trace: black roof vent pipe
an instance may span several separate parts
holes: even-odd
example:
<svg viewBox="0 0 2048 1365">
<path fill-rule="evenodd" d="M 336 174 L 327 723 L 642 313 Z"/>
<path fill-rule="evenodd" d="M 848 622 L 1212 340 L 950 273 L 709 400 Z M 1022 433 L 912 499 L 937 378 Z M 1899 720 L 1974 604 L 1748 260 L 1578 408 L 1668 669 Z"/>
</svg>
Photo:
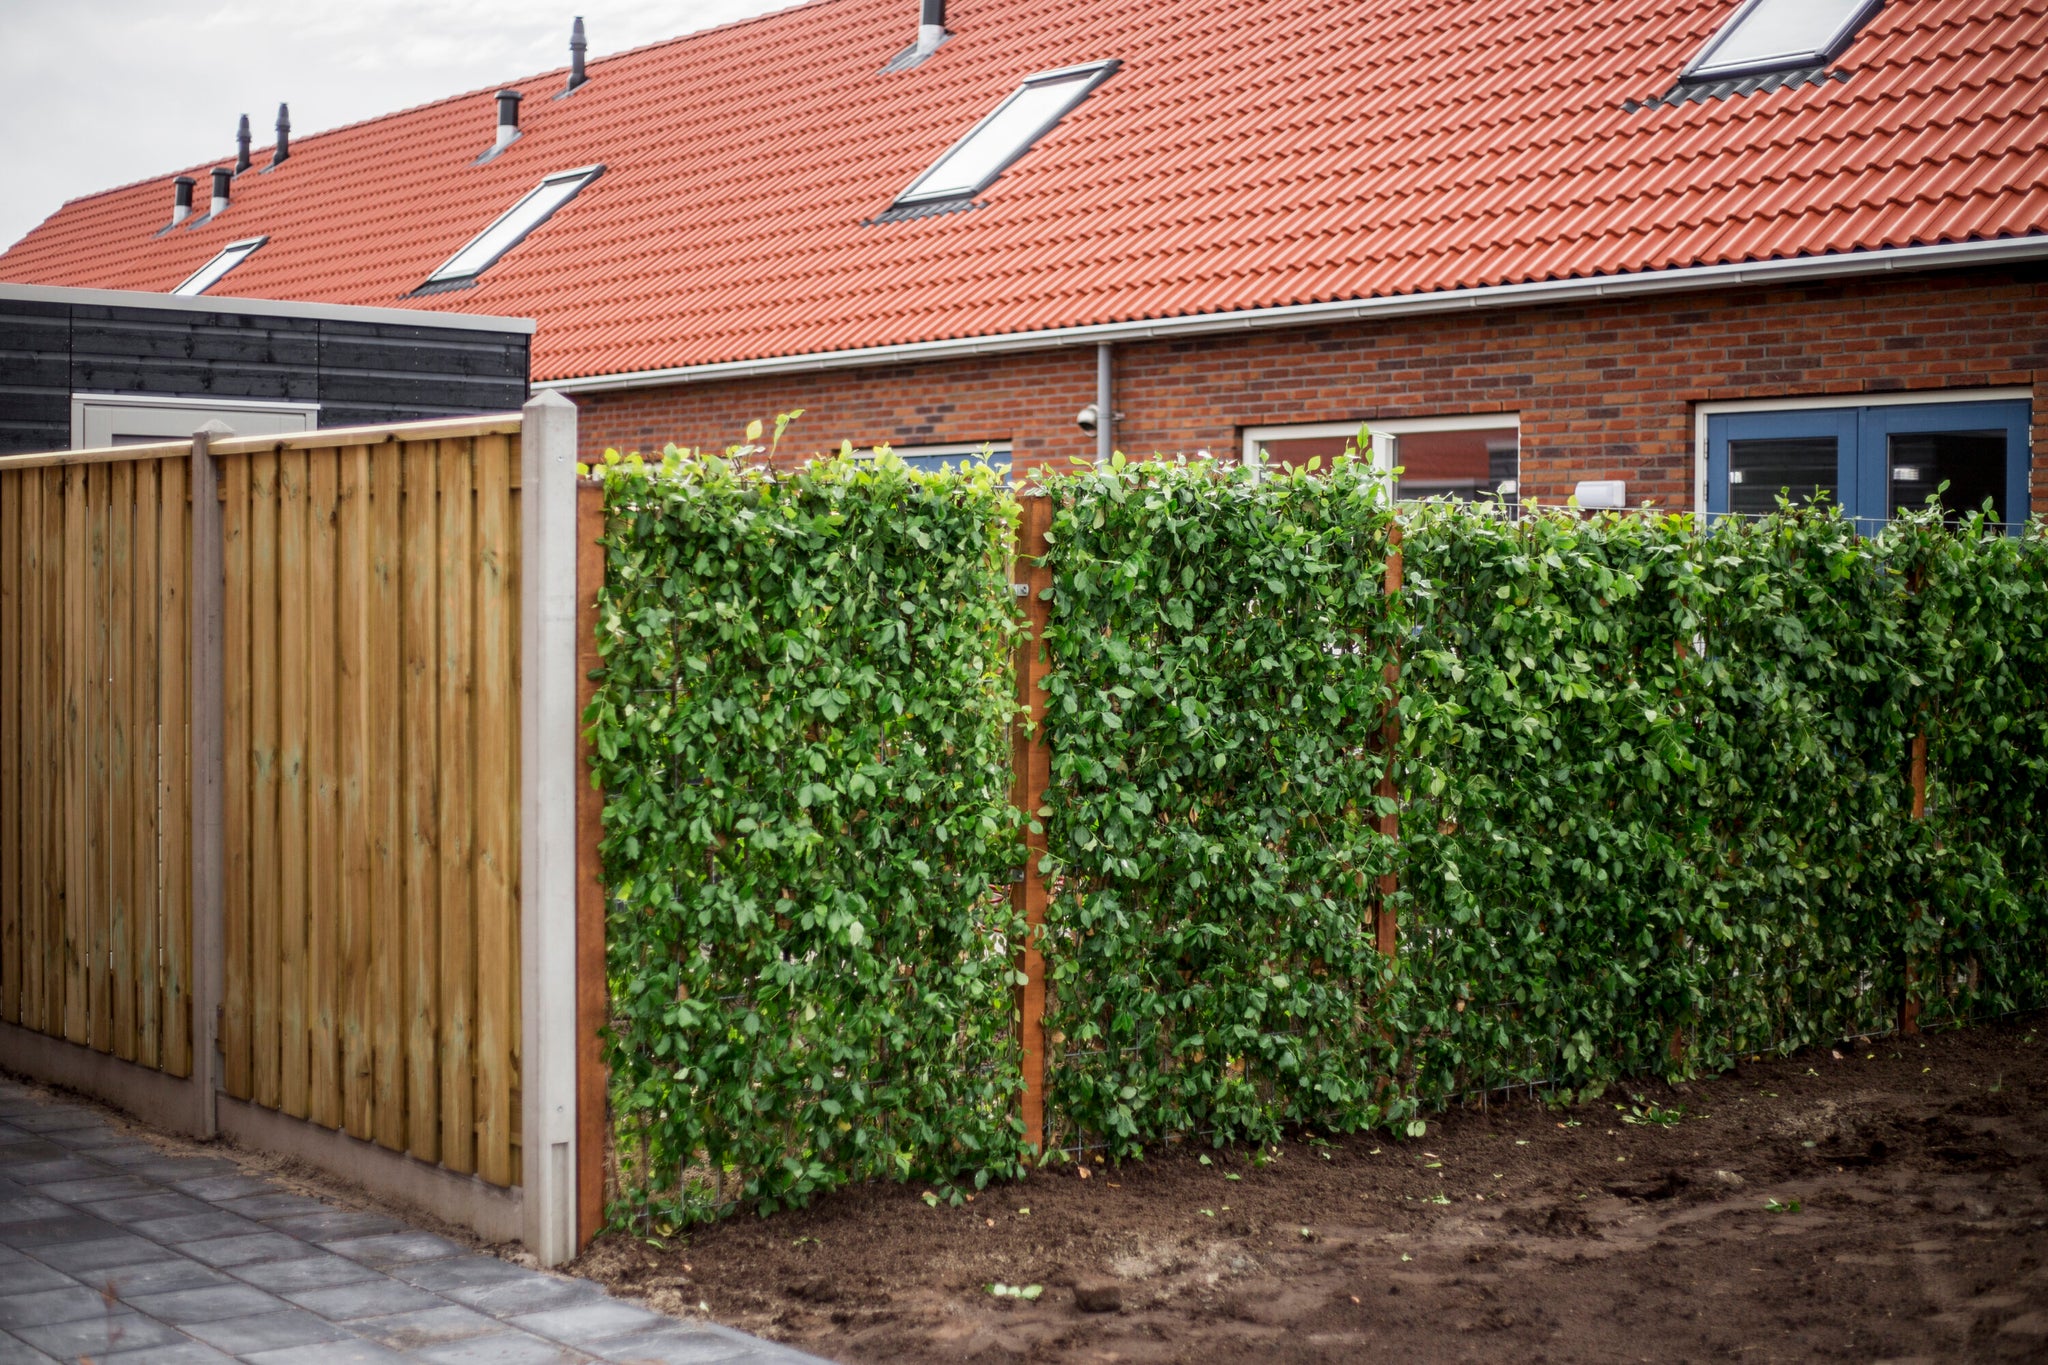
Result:
<svg viewBox="0 0 2048 1365">
<path fill-rule="evenodd" d="M 169 226 L 176 226 L 191 216 L 194 190 L 196 182 L 192 176 L 180 175 L 174 181 L 174 207 Z"/>
<path fill-rule="evenodd" d="M 497 92 L 497 125 L 493 152 L 501 150 L 519 137 L 519 109 L 523 96 L 519 91 L 507 89 Z"/>
<path fill-rule="evenodd" d="M 920 21 L 915 50 L 919 58 L 930 55 L 947 36 L 945 25 L 945 0 L 922 0 Z"/>
<path fill-rule="evenodd" d="M 226 211 L 229 206 L 233 172 L 225 167 L 216 167 L 211 171 L 212 183 L 211 198 L 208 219 L 216 217 Z"/>
<path fill-rule="evenodd" d="M 252 164 L 251 155 L 251 131 L 249 119 L 246 113 L 240 116 L 237 135 L 237 145 L 238 149 L 234 173 L 238 175 L 248 170 Z"/>
<path fill-rule="evenodd" d="M 571 58 L 570 72 L 564 94 L 572 92 L 587 82 L 588 78 L 585 68 L 586 63 L 587 41 L 584 20 L 578 15 L 573 22 L 570 44 Z"/>
<path fill-rule="evenodd" d="M 287 160 L 290 154 L 289 143 L 291 126 L 289 118 L 288 104 L 280 103 L 275 126 L 276 140 L 274 152 L 270 164 L 271 169 Z"/>
</svg>

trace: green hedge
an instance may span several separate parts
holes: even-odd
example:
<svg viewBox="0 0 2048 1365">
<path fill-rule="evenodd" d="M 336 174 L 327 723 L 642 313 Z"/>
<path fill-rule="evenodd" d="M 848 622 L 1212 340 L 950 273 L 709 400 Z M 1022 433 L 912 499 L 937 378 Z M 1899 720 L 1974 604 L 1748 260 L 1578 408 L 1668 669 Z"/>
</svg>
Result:
<svg viewBox="0 0 2048 1365">
<path fill-rule="evenodd" d="M 767 1211 L 853 1178 L 989 1179 L 1019 1170 L 1021 1071 L 1013 1027 L 1017 919 L 1002 892 L 1023 854 L 1010 796 L 1009 727 L 1016 710 L 1011 660 L 1020 618 L 1008 584 L 1017 509 L 988 470 L 921 474 L 890 457 L 826 459 L 794 474 L 671 450 L 657 466 L 631 458 L 605 467 L 607 579 L 600 606 L 601 689 L 589 712 L 605 792 L 603 870 L 613 904 L 607 933 L 612 1013 L 608 1049 L 619 1150 L 617 1218 L 642 1227 L 680 1225 L 746 1207 Z"/>
<path fill-rule="evenodd" d="M 2038 818 L 2048 778 L 2048 542 L 1917 515 L 1869 539 L 1826 508 L 1696 528 L 1680 515 L 1525 514 L 1440 503 L 1403 507 L 1407 591 L 1379 596 L 1387 514 L 1355 468 L 1312 480 L 1157 461 L 1055 478 L 1051 847 L 1053 1020 L 1065 1040 L 1050 1087 L 1063 1131 L 1126 1151 L 1173 1132 L 1249 1138 L 1298 1121 L 1346 1127 L 1400 1120 L 1460 1093 L 1523 1082 L 1590 1087 L 1627 1074 L 1694 1074 L 1760 1051 L 1890 1027 L 1909 990 L 1929 1018 L 1974 1016 L 2048 1002 L 2048 856 Z M 1386 651 L 1399 640 L 1400 847 L 1381 847 L 1368 827 Z M 1360 873 L 1396 867 L 1400 952 L 1390 974 L 1369 956 L 1370 893 Z M 1911 738 L 1930 736 L 1930 816 L 1910 818 Z"/>
<path fill-rule="evenodd" d="M 1048 920 L 1048 1106 L 1062 1129 L 1101 1135 L 1121 1152 L 1166 1132 L 1214 1132 L 1220 1140 L 1270 1138 L 1286 1123 L 1356 1128 L 1406 1113 L 1386 1084 L 1398 1056 L 1371 1016 L 1387 975 L 1370 933 L 1377 877 L 1393 867 L 1394 843 L 1379 832 L 1380 732 L 1393 696 L 1384 673 L 1405 623 L 1405 603 L 1381 592 L 1392 513 L 1361 466 L 1342 460 L 1324 476 L 1301 471 L 1262 482 L 1211 465 L 1117 462 L 1114 467 L 1051 478 L 1051 673 L 1047 683 L 1050 868 L 1058 880 Z"/>
</svg>

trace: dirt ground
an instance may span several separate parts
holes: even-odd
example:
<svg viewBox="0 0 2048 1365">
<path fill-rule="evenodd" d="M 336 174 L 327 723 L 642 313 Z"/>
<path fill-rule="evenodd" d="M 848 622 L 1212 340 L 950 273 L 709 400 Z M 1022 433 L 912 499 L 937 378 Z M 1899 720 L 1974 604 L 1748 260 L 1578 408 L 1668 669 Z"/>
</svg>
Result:
<svg viewBox="0 0 2048 1365">
<path fill-rule="evenodd" d="M 662 1250 L 613 1234 L 573 1268 L 674 1313 L 703 1314 L 844 1361 L 1350 1361 L 1380 1359 L 1505 1361 L 2048 1360 L 2048 1015 L 1974 1029 L 1821 1049 L 1684 1086 L 1634 1085 L 1565 1111 L 1526 1100 L 1450 1112 L 1418 1139 L 1295 1140 L 1272 1152 L 1171 1150 L 1134 1164 L 1043 1172 L 957 1208 L 924 1203 L 922 1187 L 870 1186 L 840 1192 L 803 1211 L 729 1221 Z M 992 1295 L 990 1284 L 1041 1288 L 1035 1300 Z"/>
</svg>

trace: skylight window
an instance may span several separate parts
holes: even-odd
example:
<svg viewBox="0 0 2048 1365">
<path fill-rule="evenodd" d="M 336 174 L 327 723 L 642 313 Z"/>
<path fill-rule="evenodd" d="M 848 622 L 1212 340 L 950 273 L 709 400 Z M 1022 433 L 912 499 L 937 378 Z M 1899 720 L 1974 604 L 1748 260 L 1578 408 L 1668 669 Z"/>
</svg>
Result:
<svg viewBox="0 0 2048 1365">
<path fill-rule="evenodd" d="M 971 198 L 994 182 L 1008 166 L 1021 157 L 1104 80 L 1114 73 L 1120 63 L 1113 60 L 1035 74 L 1029 77 L 896 198 L 894 208 Z"/>
<path fill-rule="evenodd" d="M 429 276 L 427 286 L 463 285 L 474 280 L 604 172 L 604 166 L 596 165 L 550 175 Z"/>
<path fill-rule="evenodd" d="M 1825 63 L 1837 55 L 1881 0 L 1746 0 L 1682 74 L 1682 80 L 1720 79 Z"/>
<path fill-rule="evenodd" d="M 214 257 L 171 291 L 174 296 L 194 296 L 201 295 L 265 244 L 268 237 L 257 237 L 229 243 Z"/>
</svg>

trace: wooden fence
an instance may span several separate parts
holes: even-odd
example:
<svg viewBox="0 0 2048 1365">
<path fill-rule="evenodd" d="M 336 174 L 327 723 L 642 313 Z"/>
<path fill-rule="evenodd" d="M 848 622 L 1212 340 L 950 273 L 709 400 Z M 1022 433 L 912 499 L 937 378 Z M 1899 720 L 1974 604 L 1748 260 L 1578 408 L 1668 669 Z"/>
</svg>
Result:
<svg viewBox="0 0 2048 1365">
<path fill-rule="evenodd" d="M 597 987 L 578 1001 L 575 408 L 550 394 L 506 416 L 241 438 L 211 430 L 174 444 L 0 458 L 0 1035 L 8 1065 L 91 1090 L 188 1132 L 221 1133 L 311 1159 L 496 1236 L 522 1236 L 546 1264 L 569 1258 L 599 1211 L 577 1208 L 577 1133 L 602 1127 L 602 1078 L 580 1078 L 599 1115 L 579 1113 L 579 1045 L 587 1069 L 602 1008 L 601 925 L 595 930 Z M 134 1067 L 89 1060 L 76 1044 Z"/>
<path fill-rule="evenodd" d="M 443 428 L 440 437 L 338 445 L 326 432 L 215 444 L 222 493 L 225 991 L 221 1035 L 226 1093 L 505 1187 L 517 1182 L 519 1073 L 518 839 L 519 417 Z"/>
<path fill-rule="evenodd" d="M 193 1068 L 186 764 L 188 445 L 125 447 L 82 462 L 58 455 L 12 460 L 0 472 L 0 1020 L 181 1078 Z"/>
</svg>

